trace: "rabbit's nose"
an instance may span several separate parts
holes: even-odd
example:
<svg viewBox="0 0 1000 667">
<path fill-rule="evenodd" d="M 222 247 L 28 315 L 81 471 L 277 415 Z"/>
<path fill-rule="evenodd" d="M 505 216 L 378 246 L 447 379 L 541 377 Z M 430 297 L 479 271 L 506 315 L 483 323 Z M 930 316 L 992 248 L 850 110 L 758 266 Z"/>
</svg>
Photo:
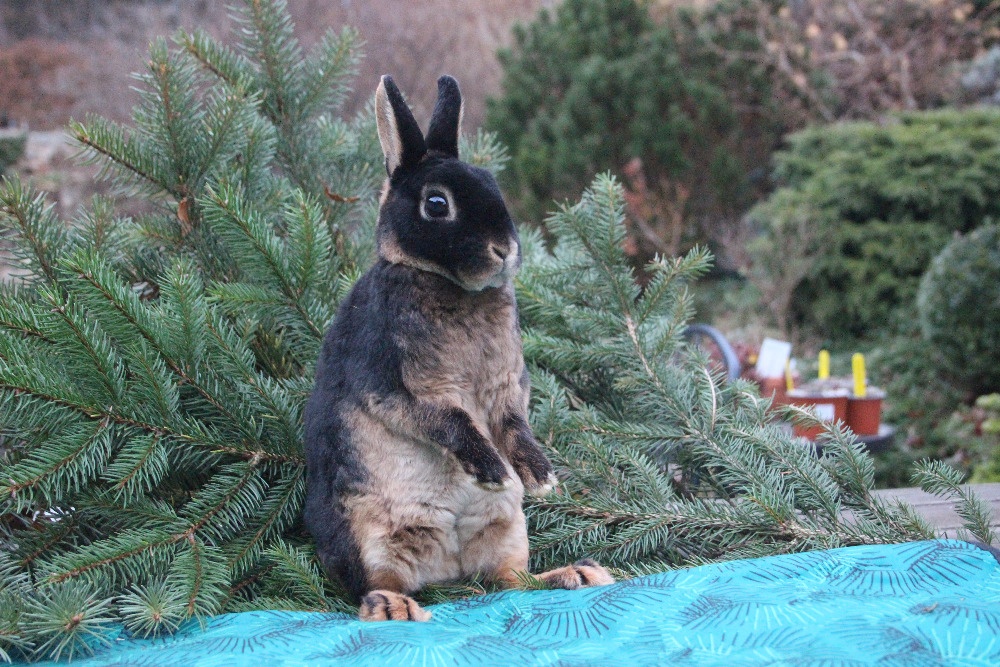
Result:
<svg viewBox="0 0 1000 667">
<path fill-rule="evenodd" d="M 500 248 L 499 246 L 491 244 L 491 250 L 501 261 L 505 261 L 509 253 L 509 251 Z"/>
</svg>

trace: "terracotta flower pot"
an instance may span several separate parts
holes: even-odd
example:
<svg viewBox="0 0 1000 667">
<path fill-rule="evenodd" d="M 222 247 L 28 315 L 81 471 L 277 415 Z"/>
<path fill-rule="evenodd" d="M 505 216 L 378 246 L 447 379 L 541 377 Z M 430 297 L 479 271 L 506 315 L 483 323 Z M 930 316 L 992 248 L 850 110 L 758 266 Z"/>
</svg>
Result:
<svg viewBox="0 0 1000 667">
<path fill-rule="evenodd" d="M 805 407 L 812 407 L 822 422 L 847 421 L 848 394 L 842 391 L 818 392 L 814 393 L 807 390 L 795 389 L 788 393 L 788 404 Z M 794 435 L 813 440 L 825 429 L 820 425 L 808 427 L 795 424 L 793 428 Z"/>
<path fill-rule="evenodd" d="M 881 422 L 881 410 L 884 397 L 884 393 L 876 389 L 869 389 L 865 398 L 852 396 L 848 399 L 846 423 L 856 435 L 878 435 Z"/>
<path fill-rule="evenodd" d="M 774 406 L 782 405 L 788 403 L 787 392 L 787 381 L 783 378 L 762 378 L 759 383 L 761 388 L 760 392 L 762 397 L 772 397 Z"/>
</svg>

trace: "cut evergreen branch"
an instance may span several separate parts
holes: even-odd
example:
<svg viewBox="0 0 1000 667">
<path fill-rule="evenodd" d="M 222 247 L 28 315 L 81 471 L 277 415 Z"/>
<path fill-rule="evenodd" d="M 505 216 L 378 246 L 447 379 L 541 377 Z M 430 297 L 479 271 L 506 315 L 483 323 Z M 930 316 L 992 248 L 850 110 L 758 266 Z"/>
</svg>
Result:
<svg viewBox="0 0 1000 667">
<path fill-rule="evenodd" d="M 102 631 L 113 619 L 109 612 L 109 601 L 100 597 L 92 587 L 81 581 L 75 581 L 62 585 L 47 587 L 26 599 L 20 621 L 20 626 L 26 634 L 38 638 L 39 643 L 32 648 L 35 655 L 51 657 L 56 660 L 64 657 L 70 660 L 76 655 L 93 653 L 94 644 L 109 644 Z"/>
<path fill-rule="evenodd" d="M 154 44 L 134 127 L 92 119 L 73 130 L 89 156 L 124 194 L 143 197 L 150 211 L 138 219 L 118 218 L 110 201 L 98 200 L 71 225 L 57 218 L 42 197 L 13 179 L 0 186 L 0 217 L 19 269 L 15 281 L 0 288 L 0 658 L 70 657 L 95 649 L 112 619 L 136 637 L 169 634 L 191 619 L 246 609 L 352 610 L 342 590 L 323 574 L 299 519 L 305 491 L 301 417 L 321 340 L 342 298 L 373 256 L 372 234 L 382 162 L 370 109 L 350 121 L 335 117 L 357 60 L 353 32 L 332 33 L 305 57 L 296 43 L 282 2 L 247 0 L 239 45 L 228 47 L 200 33 Z M 562 484 L 552 497 L 527 502 L 536 568 L 597 556 L 624 576 L 719 560 L 848 545 L 923 539 L 933 533 L 909 508 L 885 504 L 872 495 L 872 462 L 851 434 L 833 428 L 826 434 L 821 457 L 773 425 L 770 404 L 744 383 L 725 384 L 703 356 L 682 342 L 691 307 L 687 285 L 710 266 L 705 250 L 652 263 L 648 285 L 640 289 L 625 254 L 621 190 L 612 178 L 600 177 L 576 205 L 562 207 L 549 221 L 551 250 L 534 230 L 523 233 L 525 258 L 517 286 L 533 388 L 532 424 L 558 469 Z M 463 156 L 495 172 L 508 158 L 493 136 L 481 132 L 462 141 Z M 426 599 L 439 601 L 486 590 L 478 581 L 428 590 Z"/>
<path fill-rule="evenodd" d="M 251 2 L 243 10 L 261 34 L 243 34 L 248 43 L 275 45 L 234 58 L 243 71 L 227 74 L 213 65 L 228 48 L 201 36 L 178 36 L 176 48 L 161 40 L 153 45 L 133 126 L 121 126 L 96 118 L 72 128 L 89 158 L 124 195 L 143 198 L 151 212 L 138 219 L 117 219 L 110 201 L 99 200 L 73 225 L 56 218 L 41 196 L 11 179 L 0 188 L 0 210 L 19 273 L 0 298 L 0 420 L 4 436 L 0 541 L 9 558 L 3 569 L 0 645 L 4 657 L 72 657 L 93 648 L 105 621 L 119 619 L 133 635 L 150 636 L 175 631 L 185 620 L 240 608 L 348 609 L 312 559 L 311 544 L 299 525 L 304 491 L 301 415 L 321 337 L 368 252 L 381 164 L 371 112 L 345 122 L 336 116 L 357 59 L 353 32 L 330 33 L 306 60 L 288 40 L 290 26 L 282 2 Z"/>
<path fill-rule="evenodd" d="M 991 527 L 993 513 L 988 503 L 978 496 L 970 489 L 961 485 L 964 474 L 942 461 L 923 460 L 918 463 L 913 475 L 913 482 L 917 484 L 926 492 L 953 501 L 955 511 L 963 521 L 964 538 L 971 537 L 988 545 L 993 545 L 997 539 Z"/>
<path fill-rule="evenodd" d="M 184 600 L 179 591 L 169 585 L 166 580 L 159 580 L 144 586 L 134 585 L 125 593 L 119 604 L 119 613 L 123 626 L 131 635 L 143 638 L 165 634 L 170 634 L 177 630 L 186 618 Z"/>
<path fill-rule="evenodd" d="M 770 405 L 745 383 L 725 384 L 698 355 L 685 349 L 682 334 L 690 309 L 685 284 L 707 268 L 708 256 L 697 250 L 680 259 L 659 259 L 651 268 L 655 279 L 640 293 L 622 250 L 622 197 L 612 178 L 600 177 L 577 205 L 564 208 L 546 222 L 559 240 L 550 256 L 535 235 L 526 235 L 526 267 L 519 279 L 527 360 L 533 365 L 537 406 L 534 412 L 535 433 L 552 449 L 564 483 L 558 495 L 530 502 L 531 533 L 535 566 L 547 567 L 586 553 L 622 570 L 636 572 L 691 563 L 932 536 L 931 531 L 905 511 L 885 506 L 871 495 L 872 463 L 851 434 L 836 430 L 827 432 L 823 455 L 782 433 L 768 413 Z"/>
</svg>

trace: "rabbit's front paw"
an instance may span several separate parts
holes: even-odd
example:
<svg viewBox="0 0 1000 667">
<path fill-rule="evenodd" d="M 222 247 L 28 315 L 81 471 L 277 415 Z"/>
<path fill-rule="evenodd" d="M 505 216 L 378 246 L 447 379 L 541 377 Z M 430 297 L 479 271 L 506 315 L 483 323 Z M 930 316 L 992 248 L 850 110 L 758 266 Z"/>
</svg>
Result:
<svg viewBox="0 0 1000 667">
<path fill-rule="evenodd" d="M 475 478 L 476 485 L 486 490 L 495 492 L 504 490 L 509 488 L 513 485 L 513 481 L 507 473 L 507 469 L 499 458 L 494 462 L 490 462 L 488 465 L 469 471 Z"/>
<path fill-rule="evenodd" d="M 528 494 L 534 497 L 544 497 L 553 491 L 558 484 L 558 480 L 553 472 L 549 472 L 547 476 L 540 480 L 532 479 L 532 483 L 525 483 L 525 489 Z"/>
<path fill-rule="evenodd" d="M 529 495 L 540 497 L 547 495 L 555 488 L 558 482 L 550 462 L 534 439 L 530 436 L 521 441 L 512 453 L 512 465 L 523 483 L 526 491 Z"/>
<path fill-rule="evenodd" d="M 472 476 L 479 487 L 491 491 L 500 491 L 511 487 L 513 483 L 508 473 L 507 467 L 493 445 L 483 437 L 476 433 L 477 437 L 470 438 L 461 446 L 455 450 L 455 455 L 461 464 L 465 472 Z"/>
</svg>

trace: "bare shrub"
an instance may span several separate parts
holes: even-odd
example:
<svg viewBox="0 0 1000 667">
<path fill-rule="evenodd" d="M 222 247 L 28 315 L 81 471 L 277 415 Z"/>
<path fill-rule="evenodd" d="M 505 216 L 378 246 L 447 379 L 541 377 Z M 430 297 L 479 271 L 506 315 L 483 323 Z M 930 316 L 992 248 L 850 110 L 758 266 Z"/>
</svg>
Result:
<svg viewBox="0 0 1000 667">
<path fill-rule="evenodd" d="M 70 3 L 58 0 L 14 0 L 0 4 L 0 71 L 14 73 L 0 81 L 0 112 L 6 109 L 10 117 L 42 130 L 62 127 L 69 118 L 96 112 L 116 120 L 127 120 L 136 99 L 128 74 L 142 68 L 142 55 L 152 37 L 171 34 L 179 27 L 198 27 L 218 36 L 226 34 L 233 25 L 222 2 L 166 0 L 88 0 Z M 555 0 L 510 0 L 500 3 L 483 0 L 423 0 L 419 2 L 330 2 L 326 0 L 288 0 L 290 14 L 298 26 L 297 35 L 308 50 L 329 28 L 351 25 L 360 30 L 366 56 L 346 111 L 355 113 L 370 101 L 379 74 L 392 73 L 404 89 L 422 92 L 409 101 L 425 114 L 433 103 L 434 86 L 426 83 L 448 72 L 460 80 L 466 98 L 466 130 L 481 125 L 486 96 L 497 92 L 500 73 L 495 51 L 508 42 L 513 23 L 530 19 L 541 6 L 555 4 Z"/>
<path fill-rule="evenodd" d="M 801 127 L 802 120 L 874 119 L 889 111 L 934 108 L 959 99 L 959 63 L 970 60 L 982 50 L 996 8 L 988 7 L 977 11 L 967 0 L 798 0 L 786 4 L 762 0 L 750 0 L 742 7 L 743 18 L 756 24 L 759 38 L 766 48 L 762 54 L 723 50 L 730 59 L 759 58 L 779 75 L 789 111 L 799 107 L 805 111 L 804 118 L 791 118 L 790 128 Z"/>
</svg>

